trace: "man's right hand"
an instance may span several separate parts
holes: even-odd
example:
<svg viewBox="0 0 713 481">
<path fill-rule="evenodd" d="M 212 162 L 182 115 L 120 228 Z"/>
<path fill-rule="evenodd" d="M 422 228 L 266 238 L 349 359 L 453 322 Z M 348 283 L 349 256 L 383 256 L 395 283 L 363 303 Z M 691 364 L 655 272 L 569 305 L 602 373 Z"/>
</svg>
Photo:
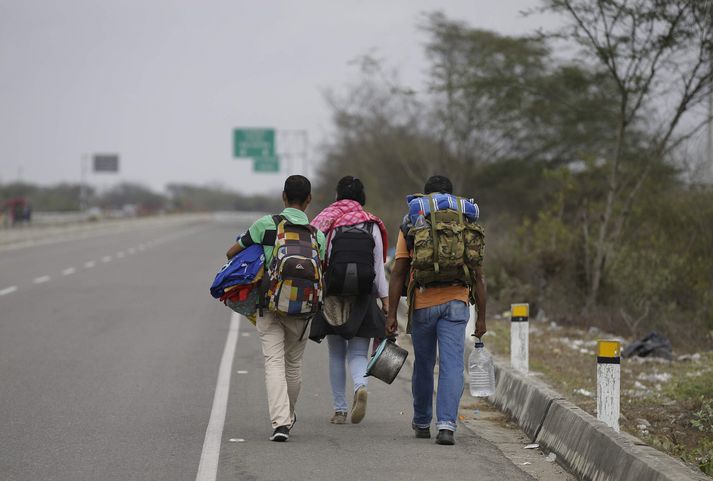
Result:
<svg viewBox="0 0 713 481">
<path fill-rule="evenodd" d="M 389 336 L 396 336 L 398 333 L 398 325 L 397 318 L 394 316 L 389 316 L 386 320 L 386 335 Z"/>
<path fill-rule="evenodd" d="M 389 284 L 389 310 L 386 323 L 387 336 L 398 334 L 398 329 L 397 314 L 402 291 L 410 264 L 409 258 L 397 258 L 394 262 Z"/>
</svg>

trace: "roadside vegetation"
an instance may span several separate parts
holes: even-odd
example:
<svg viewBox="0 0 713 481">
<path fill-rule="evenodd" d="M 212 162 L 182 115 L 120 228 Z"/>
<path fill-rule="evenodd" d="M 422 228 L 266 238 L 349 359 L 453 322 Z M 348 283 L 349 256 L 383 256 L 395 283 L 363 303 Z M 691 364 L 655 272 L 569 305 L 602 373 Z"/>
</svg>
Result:
<svg viewBox="0 0 713 481">
<path fill-rule="evenodd" d="M 223 210 L 256 211 L 278 211 L 282 206 L 279 196 L 271 195 L 246 196 L 228 188 L 217 185 L 168 184 L 164 192 L 158 192 L 142 184 L 123 182 L 102 191 L 98 191 L 90 186 L 86 186 L 87 207 L 103 210 L 121 210 L 131 205 L 131 211 L 140 214 L 151 214 L 161 212 L 199 212 Z M 7 201 L 20 198 L 27 199 L 35 211 L 46 212 L 70 212 L 79 210 L 80 188 L 79 184 L 62 183 L 48 186 L 19 182 L 0 184 L 0 208 Z"/>
</svg>

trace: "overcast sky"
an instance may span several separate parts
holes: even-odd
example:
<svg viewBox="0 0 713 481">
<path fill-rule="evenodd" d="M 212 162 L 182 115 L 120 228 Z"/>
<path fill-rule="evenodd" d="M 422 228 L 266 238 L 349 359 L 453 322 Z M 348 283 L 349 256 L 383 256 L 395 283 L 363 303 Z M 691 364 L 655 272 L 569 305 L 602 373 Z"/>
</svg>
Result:
<svg viewBox="0 0 713 481">
<path fill-rule="evenodd" d="M 322 92 L 327 88 L 340 91 L 356 73 L 349 61 L 370 51 L 401 71 L 401 81 L 418 89 L 423 83 L 426 66 L 423 54 L 424 35 L 417 28 L 422 12 L 441 10 L 472 25 L 509 34 L 527 34 L 547 20 L 541 17 L 521 18 L 519 11 L 537 5 L 537 0 L 309 0 L 278 1 L 208 0 L 0 0 L 0 183 L 21 180 L 46 184 L 61 181 L 78 182 L 82 153 L 115 152 L 121 154 L 121 174 L 89 175 L 89 182 L 104 187 L 120 180 L 139 181 L 158 189 L 170 182 L 219 183 L 247 193 L 280 187 L 285 174 L 253 174 L 251 161 L 232 159 L 231 132 L 234 127 L 274 127 L 279 130 L 307 129 L 314 163 L 319 160 L 317 146 L 326 140 L 332 126 Z"/>
</svg>

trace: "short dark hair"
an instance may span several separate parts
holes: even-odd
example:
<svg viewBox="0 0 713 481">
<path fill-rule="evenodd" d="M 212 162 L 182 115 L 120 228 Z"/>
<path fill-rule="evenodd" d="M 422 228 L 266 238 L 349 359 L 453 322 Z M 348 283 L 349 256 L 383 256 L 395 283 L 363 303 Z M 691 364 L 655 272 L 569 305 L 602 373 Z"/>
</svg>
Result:
<svg viewBox="0 0 713 481">
<path fill-rule="evenodd" d="M 439 175 L 434 175 L 429 178 L 426 182 L 424 188 L 424 194 L 439 193 L 444 193 L 453 194 L 453 186 L 451 182 L 447 177 Z"/>
<path fill-rule="evenodd" d="M 336 190 L 337 194 L 337 200 L 350 199 L 359 202 L 362 206 L 365 204 L 366 200 L 363 183 L 358 178 L 351 176 L 346 176 L 339 180 Z"/>
<path fill-rule="evenodd" d="M 284 187 L 284 193 L 286 196 L 287 202 L 293 204 L 301 204 L 305 202 L 311 193 L 311 183 L 307 178 L 301 175 L 291 175 L 285 180 Z"/>
</svg>

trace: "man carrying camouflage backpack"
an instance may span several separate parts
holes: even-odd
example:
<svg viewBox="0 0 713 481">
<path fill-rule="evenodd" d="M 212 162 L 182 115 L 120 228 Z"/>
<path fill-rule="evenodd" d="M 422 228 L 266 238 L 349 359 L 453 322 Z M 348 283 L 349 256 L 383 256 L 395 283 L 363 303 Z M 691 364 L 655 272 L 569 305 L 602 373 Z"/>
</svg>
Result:
<svg viewBox="0 0 713 481">
<path fill-rule="evenodd" d="M 261 244 L 264 248 L 266 272 L 261 289 L 261 299 L 256 325 L 261 340 L 265 366 L 265 378 L 269 412 L 274 432 L 270 437 L 271 441 L 283 442 L 288 440 L 290 431 L 296 419 L 295 408 L 301 385 L 301 372 L 303 356 L 307 339 L 306 331 L 309 320 L 318 308 L 322 283 L 321 276 L 321 261 L 324 257 L 326 243 L 323 233 L 309 225 L 309 219 L 304 212 L 311 201 L 311 185 L 308 179 L 300 175 L 292 175 L 286 179 L 282 196 L 285 208 L 279 215 L 263 217 L 257 220 L 227 253 L 229 259 L 252 244 Z"/>
<path fill-rule="evenodd" d="M 414 412 L 412 427 L 417 438 L 430 438 L 430 425 L 432 420 L 433 374 L 438 348 L 439 360 L 439 376 L 436 400 L 436 425 L 438 432 L 436 443 L 444 445 L 454 445 L 459 402 L 463 389 L 465 327 L 469 318 L 469 302 L 475 303 L 478 311 L 474 335 L 480 337 L 485 333 L 486 291 L 482 264 L 484 253 L 484 235 L 482 227 L 474 221 L 478 218 L 477 205 L 462 198 L 453 196 L 451 181 L 444 176 L 433 176 L 426 181 L 424 195 L 408 196 L 410 212 L 400 229 L 389 287 L 389 313 L 387 319 L 387 330 L 395 334 L 398 328 L 396 316 L 400 298 L 408 275 L 407 292 L 409 315 L 407 332 L 411 334 L 415 357 L 412 382 Z"/>
</svg>

